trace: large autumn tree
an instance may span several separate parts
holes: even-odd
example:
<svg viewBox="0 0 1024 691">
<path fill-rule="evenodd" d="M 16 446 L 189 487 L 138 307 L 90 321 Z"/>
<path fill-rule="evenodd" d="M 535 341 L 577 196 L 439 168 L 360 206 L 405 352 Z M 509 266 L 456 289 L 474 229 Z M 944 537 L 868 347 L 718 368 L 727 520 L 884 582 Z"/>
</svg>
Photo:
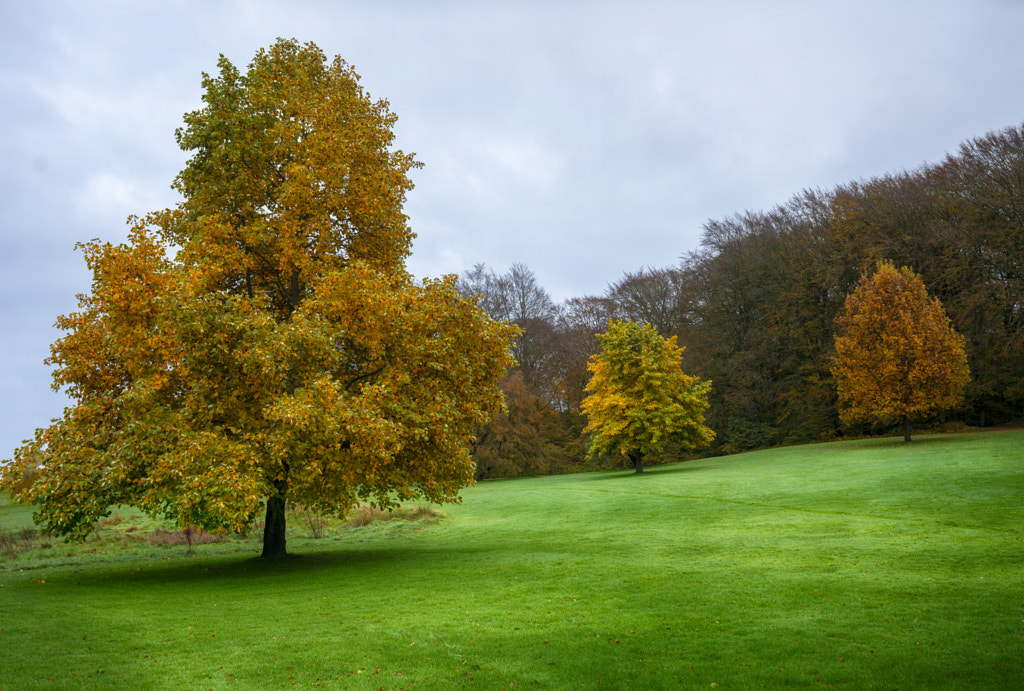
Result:
<svg viewBox="0 0 1024 691">
<path fill-rule="evenodd" d="M 855 290 L 846 298 L 845 311 L 835 319 L 839 328 L 835 338 L 835 354 L 832 371 L 836 379 L 841 420 L 847 424 L 862 421 L 902 423 L 905 441 L 911 441 L 911 420 L 932 411 L 951 408 L 960 401 L 969 376 L 963 338 L 954 330 L 939 301 L 929 296 L 921 278 L 908 267 L 898 269 L 891 263 L 882 261 L 872 276 L 863 275 Z"/>
<path fill-rule="evenodd" d="M 590 395 L 582 401 L 582 409 L 589 419 L 585 432 L 591 434 L 590 455 L 611 454 L 628 457 L 637 473 L 643 473 L 643 456 L 660 451 L 671 440 L 687 446 L 704 446 L 714 438 L 714 432 L 704 424 L 703 416 L 711 383 L 686 374 L 681 369 L 683 349 L 676 344 L 676 337 L 661 337 L 651 324 L 616 320 L 604 334 L 597 335 L 602 350 L 592 357 L 588 366 L 592 376 L 586 388 Z"/>
<path fill-rule="evenodd" d="M 404 268 L 413 235 L 402 210 L 415 158 L 392 148 L 395 118 L 384 101 L 370 99 L 352 68 L 339 58 L 329 61 L 316 46 L 283 39 L 257 54 L 244 74 L 222 56 L 217 76 L 203 75 L 203 108 L 187 114 L 176 140 L 192 157 L 173 183 L 184 199 L 176 207 L 134 220 L 127 244 L 84 243 L 83 248 L 94 277 L 91 294 L 79 296 L 80 310 L 57 320 L 66 334 L 51 347 L 55 388 L 64 388 L 74 404 L 16 452 L 14 462 L 4 469 L 3 484 L 9 487 L 41 457 L 43 470 L 21 498 L 39 505 L 37 519 L 53 532 L 81 539 L 113 505 L 132 505 L 187 525 L 245 531 L 265 507 L 264 557 L 285 555 L 285 503 L 296 502 L 323 512 L 342 511 L 361 499 L 383 506 L 420 497 L 435 502 L 456 501 L 458 490 L 474 479 L 469 449 L 475 429 L 502 405 L 497 380 L 509 368 L 512 328 L 498 323 L 456 290 L 454 277 L 415 283 Z"/>
</svg>

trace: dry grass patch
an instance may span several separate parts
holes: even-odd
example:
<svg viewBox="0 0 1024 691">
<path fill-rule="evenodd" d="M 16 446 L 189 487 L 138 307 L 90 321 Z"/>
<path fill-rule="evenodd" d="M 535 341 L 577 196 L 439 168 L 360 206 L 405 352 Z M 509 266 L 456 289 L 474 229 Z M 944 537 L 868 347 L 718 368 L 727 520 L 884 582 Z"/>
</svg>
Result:
<svg viewBox="0 0 1024 691">
<path fill-rule="evenodd" d="M 171 546 L 188 545 L 190 550 L 195 545 L 217 543 L 224 539 L 222 535 L 211 533 L 204 529 L 190 526 L 184 530 L 170 531 L 158 528 L 152 531 L 146 540 L 147 544 L 154 546 Z"/>
<path fill-rule="evenodd" d="M 394 520 L 417 521 L 433 522 L 445 516 L 444 512 L 427 506 L 414 506 L 408 507 L 404 506 L 389 510 L 383 510 L 368 504 L 361 503 L 347 512 L 345 517 L 346 523 L 349 527 L 363 527 L 376 522 L 386 522 Z"/>
</svg>

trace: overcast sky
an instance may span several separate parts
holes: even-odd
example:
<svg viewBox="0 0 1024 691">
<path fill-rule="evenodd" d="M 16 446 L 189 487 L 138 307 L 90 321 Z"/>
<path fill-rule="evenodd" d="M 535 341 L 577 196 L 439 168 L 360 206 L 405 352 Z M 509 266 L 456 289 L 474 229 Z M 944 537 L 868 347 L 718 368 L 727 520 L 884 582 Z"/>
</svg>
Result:
<svg viewBox="0 0 1024 691">
<path fill-rule="evenodd" d="M 172 136 L 184 113 L 199 107 L 201 72 L 214 72 L 221 52 L 243 69 L 256 51 L 282 36 L 310 42 L 354 65 L 370 95 L 387 99 L 398 116 L 398 144 L 422 160 L 406 209 L 417 236 L 409 268 L 416 277 L 462 272 L 480 261 L 503 272 L 515 261 L 526 263 L 556 300 L 602 292 L 626 271 L 670 265 L 698 245 L 704 222 L 782 203 L 805 188 L 822 188 L 939 161 L 966 139 L 1024 121 L 1024 4 L 1013 0 L 665 2 L 453 1 L 371 1 L 66 0 L 1 1 L 0 6 L 0 309 L 2 313 L 0 459 L 61 411 L 66 399 L 49 390 L 48 347 L 59 334 L 51 327 L 57 315 L 75 310 L 75 294 L 89 291 L 90 280 L 75 242 L 95 238 L 124 240 L 126 217 L 174 205 L 170 182 L 186 161 Z"/>
</svg>

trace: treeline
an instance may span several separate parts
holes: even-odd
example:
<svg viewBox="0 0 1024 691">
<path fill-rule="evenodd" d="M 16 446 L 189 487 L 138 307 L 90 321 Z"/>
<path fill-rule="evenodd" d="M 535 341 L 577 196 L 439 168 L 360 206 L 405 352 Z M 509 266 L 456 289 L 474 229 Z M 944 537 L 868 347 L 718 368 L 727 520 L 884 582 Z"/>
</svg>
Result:
<svg viewBox="0 0 1024 691">
<path fill-rule="evenodd" d="M 516 347 L 517 368 L 503 381 L 509 408 L 479 433 L 475 453 L 478 478 L 552 473 L 587 467 L 579 406 L 588 376 L 586 364 L 610 318 L 650 322 L 663 336 L 675 335 L 685 348 L 684 369 L 714 382 L 706 422 L 718 434 L 710 453 L 722 453 L 885 430 L 839 427 L 834 382 L 829 370 L 836 316 L 860 276 L 883 258 L 919 272 L 931 295 L 940 299 L 955 328 L 966 338 L 971 377 L 963 404 L 936 422 L 984 427 L 1024 419 L 1024 125 L 969 140 L 943 161 L 912 171 L 846 184 L 831 190 L 807 190 L 770 211 L 749 212 L 705 224 L 700 246 L 672 266 L 627 273 L 601 295 L 575 298 L 556 305 L 528 268 L 518 263 L 502 275 L 480 264 L 461 276 L 460 291 L 479 296 L 490 316 L 517 324 L 523 330 Z"/>
</svg>

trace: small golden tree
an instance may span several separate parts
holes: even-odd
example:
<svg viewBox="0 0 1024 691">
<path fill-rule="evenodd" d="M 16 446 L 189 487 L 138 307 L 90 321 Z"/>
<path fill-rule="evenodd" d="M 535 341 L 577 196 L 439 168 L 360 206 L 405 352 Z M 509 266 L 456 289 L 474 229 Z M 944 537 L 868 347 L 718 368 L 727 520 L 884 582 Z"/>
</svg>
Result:
<svg viewBox="0 0 1024 691">
<path fill-rule="evenodd" d="M 911 420 L 931 411 L 951 408 L 961 400 L 964 387 L 969 380 L 969 370 L 964 349 L 964 339 L 952 327 L 939 301 L 929 297 L 921 278 L 906 266 L 897 270 L 892 263 L 882 261 L 872 276 L 863 275 L 857 288 L 846 298 L 844 313 L 835 319 L 839 328 L 835 338 L 835 354 L 831 370 L 836 379 L 841 422 L 848 424 L 860 421 L 902 422 L 906 442 L 911 441 Z"/>
<path fill-rule="evenodd" d="M 598 336 L 602 351 L 591 358 L 588 368 L 593 375 L 585 390 L 591 393 L 583 402 L 581 407 L 590 420 L 584 432 L 592 433 L 589 455 L 616 454 L 628 457 L 638 473 L 643 473 L 643 456 L 660 451 L 672 439 L 689 446 L 705 445 L 714 438 L 714 432 L 704 425 L 703 412 L 708 406 L 707 396 L 712 383 L 686 374 L 681 369 L 682 348 L 676 345 L 676 337 L 664 338 L 651 325 L 634 322 L 615 322 L 610 325 L 607 332 Z"/>
</svg>

